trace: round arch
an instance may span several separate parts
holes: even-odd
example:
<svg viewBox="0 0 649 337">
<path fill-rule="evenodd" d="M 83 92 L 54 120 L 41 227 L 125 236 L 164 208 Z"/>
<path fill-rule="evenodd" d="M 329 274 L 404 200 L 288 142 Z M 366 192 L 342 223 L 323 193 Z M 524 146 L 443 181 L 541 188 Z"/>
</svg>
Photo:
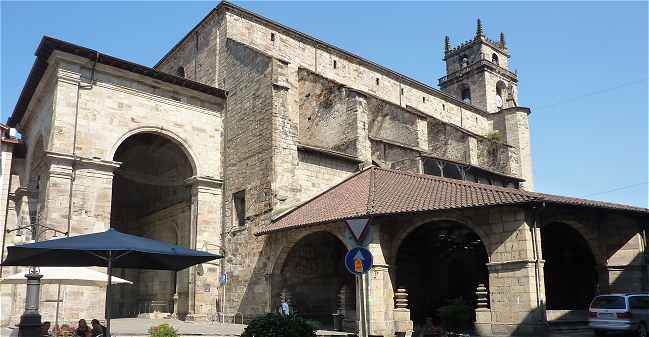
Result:
<svg viewBox="0 0 649 337">
<path fill-rule="evenodd" d="M 541 244 L 544 261 L 544 279 L 547 310 L 585 310 L 596 293 L 599 285 L 598 267 L 597 259 L 587 239 L 575 226 L 565 222 L 557 222 L 546 223 L 541 229 Z"/>
<path fill-rule="evenodd" d="M 342 235 L 336 231 L 326 228 L 314 228 L 310 230 L 301 230 L 284 233 L 288 236 L 286 244 L 285 244 L 279 249 L 278 253 L 271 258 L 271 263 L 269 263 L 269 268 L 268 273 L 272 275 L 279 273 L 289 253 L 301 239 L 309 235 L 320 232 L 326 232 L 334 236 L 340 240 L 347 249 L 354 248 L 347 244 L 347 243 Z"/>
<path fill-rule="evenodd" d="M 193 222 L 191 209 L 192 199 L 191 187 L 185 182 L 196 173 L 196 164 L 187 146 L 174 135 L 157 129 L 140 128 L 127 133 L 112 150 L 110 160 L 123 163 L 115 170 L 112 183 L 110 226 L 123 232 L 186 247 L 191 247 Z M 190 311 L 190 270 L 185 270 L 178 272 L 167 271 L 118 269 L 116 275 L 134 281 L 134 286 L 117 286 L 113 294 L 113 306 L 109 309 L 118 317 L 134 317 L 142 313 L 148 313 L 156 311 L 175 314 L 181 318 Z"/>
<path fill-rule="evenodd" d="M 349 247 L 338 233 L 328 229 L 318 228 L 313 230 L 297 232 L 282 249 L 275 259 L 272 266 L 271 289 L 271 310 L 275 310 L 283 298 L 288 301 L 292 309 L 304 317 L 320 323 L 320 328 L 329 329 L 333 328 L 332 314 L 341 310 L 347 322 L 347 327 L 355 322 L 355 290 L 354 277 L 346 271 L 342 261 Z"/>
<path fill-rule="evenodd" d="M 479 227 L 475 225 L 468 219 L 464 219 L 456 217 L 431 217 L 417 222 L 410 226 L 406 229 L 399 232 L 397 236 L 392 241 L 391 247 L 394 247 L 390 253 L 390 259 L 387 263 L 394 263 L 398 254 L 399 247 L 401 247 L 404 239 L 421 226 L 437 222 L 454 222 L 470 229 L 477 234 L 481 241 L 482 241 L 487 253 L 488 261 L 489 263 L 491 260 L 491 244 L 488 235 Z"/>
<path fill-rule="evenodd" d="M 484 233 L 474 230 L 475 226 L 466 225 L 454 219 L 428 219 L 428 221 L 411 227 L 396 239 L 394 249 L 396 253 L 392 261 L 393 269 L 393 287 L 405 287 L 409 295 L 411 318 L 415 324 L 416 331 L 433 319 L 433 325 L 437 317 L 437 308 L 458 300 L 473 307 L 477 306 L 476 289 L 480 283 L 488 287 L 489 277 L 487 266 L 489 259 L 487 244 L 483 241 Z"/>
<path fill-rule="evenodd" d="M 602 251 L 602 249 L 596 244 L 600 241 L 596 240 L 593 240 L 593 238 L 597 238 L 597 234 L 591 230 L 586 226 L 580 222 L 562 217 L 551 217 L 544 220 L 540 227 L 541 229 L 547 226 L 550 226 L 557 223 L 564 224 L 570 227 L 574 230 L 578 232 L 585 241 L 594 257 L 597 265 L 607 265 L 607 259 L 606 255 Z"/>
<path fill-rule="evenodd" d="M 110 161 L 114 160 L 114 156 L 119 148 L 126 140 L 135 135 L 145 133 L 155 134 L 166 138 L 175 143 L 185 154 L 192 168 L 193 174 L 194 176 L 198 176 L 201 171 L 198 165 L 197 157 L 190 147 L 188 142 L 172 131 L 159 127 L 143 126 L 131 130 L 125 133 L 116 141 L 105 159 Z"/>
</svg>

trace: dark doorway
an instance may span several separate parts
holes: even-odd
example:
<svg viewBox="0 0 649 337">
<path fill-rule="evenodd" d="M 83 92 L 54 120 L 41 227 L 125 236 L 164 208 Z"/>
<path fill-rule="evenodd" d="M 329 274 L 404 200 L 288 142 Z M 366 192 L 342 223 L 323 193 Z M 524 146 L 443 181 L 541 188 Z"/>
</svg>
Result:
<svg viewBox="0 0 649 337">
<path fill-rule="evenodd" d="M 564 223 L 551 223 L 541 228 L 542 254 L 545 261 L 544 268 L 545 293 L 546 297 L 546 307 L 550 310 L 587 309 L 597 289 L 597 274 L 595 260 L 588 243 L 577 230 Z"/>
<path fill-rule="evenodd" d="M 356 313 L 355 278 L 345 269 L 343 261 L 347 250 L 343 243 L 335 236 L 327 232 L 317 232 L 306 236 L 300 240 L 291 248 L 281 269 L 281 274 L 278 284 L 273 287 L 277 306 L 281 297 L 287 296 L 292 309 L 304 318 L 319 322 L 320 329 L 331 329 L 333 325 L 333 314 L 339 312 L 343 313 L 345 317 L 344 327 L 346 331 L 353 331 L 355 327 Z"/>
<path fill-rule="evenodd" d="M 127 138 L 116 150 L 113 160 L 123 163 L 114 174 L 111 210 L 111 227 L 123 232 L 175 244 L 189 246 L 190 236 L 190 214 L 191 190 L 184 181 L 193 175 L 193 168 L 183 149 L 176 143 L 167 137 L 152 133 L 140 133 Z M 117 317 L 134 317 L 141 314 L 157 311 L 171 313 L 175 310 L 181 316 L 188 312 L 189 294 L 189 274 L 187 270 L 179 272 L 123 269 L 114 271 L 117 276 L 133 281 L 134 285 L 121 285 L 114 288 L 111 312 Z M 174 309 L 174 296 L 179 299 Z"/>
<path fill-rule="evenodd" d="M 488 259 L 486 250 L 478 235 L 469 228 L 458 223 L 447 221 L 429 223 L 421 226 L 408 235 L 403 241 L 399 249 L 396 262 L 397 270 L 397 287 L 403 287 L 407 288 L 411 318 L 416 326 L 425 324 L 426 318 L 437 318 L 437 308 L 450 303 L 451 300 L 461 299 L 465 304 L 476 307 L 476 288 L 480 283 L 488 287 L 488 271 L 486 266 Z"/>
</svg>

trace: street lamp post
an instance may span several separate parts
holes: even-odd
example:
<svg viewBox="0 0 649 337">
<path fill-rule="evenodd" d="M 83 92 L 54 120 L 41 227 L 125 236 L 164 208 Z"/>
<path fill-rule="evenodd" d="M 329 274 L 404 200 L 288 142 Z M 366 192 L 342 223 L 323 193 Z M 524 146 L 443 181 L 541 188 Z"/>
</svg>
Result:
<svg viewBox="0 0 649 337">
<path fill-rule="evenodd" d="M 39 272 L 38 267 L 32 266 L 27 274 L 25 274 L 27 281 L 25 305 L 25 309 L 20 318 L 18 335 L 21 337 L 39 337 L 42 335 L 41 328 L 41 316 L 39 312 L 40 294 L 40 281 L 43 276 Z M 67 235 L 69 233 L 60 231 L 54 228 L 36 223 L 22 226 L 12 229 L 7 229 L 5 233 L 10 233 L 16 231 L 20 234 L 22 230 L 30 231 L 35 242 L 39 241 L 40 235 L 49 231 L 53 231 L 55 237 L 57 233 Z M 41 227 L 44 228 L 41 232 Z"/>
</svg>

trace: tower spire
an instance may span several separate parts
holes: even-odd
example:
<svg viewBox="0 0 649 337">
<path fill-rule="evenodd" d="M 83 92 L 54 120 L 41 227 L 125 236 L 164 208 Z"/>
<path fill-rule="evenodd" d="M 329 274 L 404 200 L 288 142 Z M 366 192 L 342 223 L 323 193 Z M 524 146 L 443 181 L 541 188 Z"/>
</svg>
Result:
<svg viewBox="0 0 649 337">
<path fill-rule="evenodd" d="M 501 32 L 500 35 L 499 44 L 499 48 L 503 49 L 507 48 L 506 47 L 505 37 L 503 32 Z"/>
<path fill-rule="evenodd" d="M 477 21 L 477 25 L 476 34 L 475 38 L 478 39 L 484 36 L 484 32 L 481 20 L 478 16 Z"/>
<path fill-rule="evenodd" d="M 451 48 L 451 46 L 450 39 L 448 35 L 446 35 L 445 38 L 445 52 L 449 52 Z"/>
</svg>

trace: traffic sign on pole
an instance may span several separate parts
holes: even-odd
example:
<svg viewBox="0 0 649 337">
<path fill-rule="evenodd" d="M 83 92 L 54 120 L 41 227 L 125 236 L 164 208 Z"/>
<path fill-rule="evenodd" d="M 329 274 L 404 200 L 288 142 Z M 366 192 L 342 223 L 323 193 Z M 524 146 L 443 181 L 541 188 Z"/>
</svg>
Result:
<svg viewBox="0 0 649 337">
<path fill-rule="evenodd" d="M 366 273 L 371 269 L 373 261 L 373 257 L 371 253 L 365 248 L 361 247 L 357 247 L 348 251 L 345 257 L 345 266 L 349 272 L 355 275 L 360 275 Z"/>
</svg>

